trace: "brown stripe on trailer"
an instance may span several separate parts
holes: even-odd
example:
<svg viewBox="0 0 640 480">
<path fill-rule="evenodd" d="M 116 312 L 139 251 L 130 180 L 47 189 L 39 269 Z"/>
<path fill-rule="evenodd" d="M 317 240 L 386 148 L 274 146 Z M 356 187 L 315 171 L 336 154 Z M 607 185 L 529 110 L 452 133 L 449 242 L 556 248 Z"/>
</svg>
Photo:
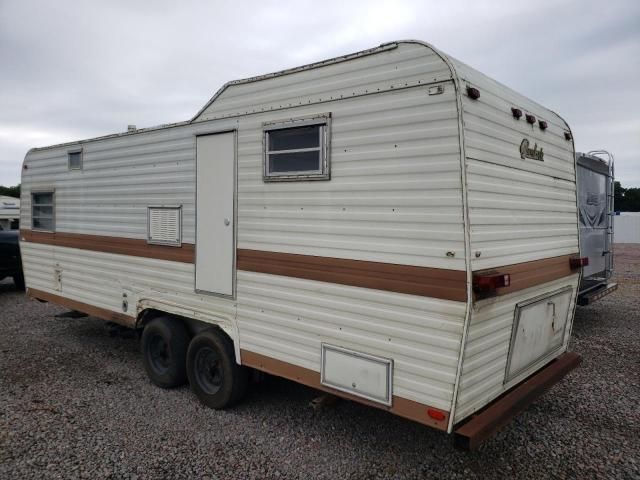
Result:
<svg viewBox="0 0 640 480">
<path fill-rule="evenodd" d="M 183 244 L 179 247 L 150 244 L 145 240 L 128 238 L 60 232 L 45 232 L 22 229 L 20 233 L 22 241 L 86 250 L 164 260 L 188 263 L 195 263 L 195 248 L 193 244 Z"/>
<path fill-rule="evenodd" d="M 245 350 L 241 350 L 241 360 L 242 364 L 270 374 L 288 379 L 335 395 L 344 398 L 387 411 L 397 415 L 446 432 L 449 416 L 449 412 L 394 395 L 391 406 L 384 405 L 330 388 L 320 383 L 320 373 L 266 356 Z M 435 420 L 428 415 L 428 410 L 433 410 L 443 415 L 442 420 Z"/>
<path fill-rule="evenodd" d="M 504 275 L 507 274 L 510 276 L 510 286 L 497 288 L 492 294 L 486 296 L 497 296 L 504 295 L 546 283 L 569 276 L 578 272 L 571 268 L 571 259 L 575 258 L 575 254 L 566 255 L 503 266 L 490 269 L 475 271 L 473 273 L 474 278 L 478 276 Z M 485 298 L 476 294 L 474 298 L 478 299 Z"/>
<path fill-rule="evenodd" d="M 466 301 L 466 273 L 462 271 L 425 267 L 346 259 L 243 249 L 237 249 L 237 268 L 241 270 L 285 276 L 401 293 L 432 297 L 463 302 Z"/>
<path fill-rule="evenodd" d="M 91 305 L 68 298 L 58 295 L 36 289 L 28 288 L 27 295 L 35 299 L 53 303 L 63 306 L 72 310 L 84 313 L 88 315 L 119 324 L 128 327 L 134 327 L 136 323 L 136 317 L 127 315 Z"/>
<path fill-rule="evenodd" d="M 357 260 L 245 249 L 237 249 L 237 268 L 241 270 L 278 275 L 422 296 L 466 302 L 466 275 L 465 271 Z M 22 241 L 56 246 L 195 264 L 195 248 L 193 244 L 184 243 L 179 247 L 150 244 L 145 240 L 128 238 L 60 232 L 43 232 L 24 229 L 20 231 Z M 572 275 L 577 271 L 571 269 L 570 261 L 576 255 L 567 255 L 499 267 L 474 272 L 473 276 L 484 275 L 509 274 L 511 283 L 508 287 L 498 288 L 491 296 L 503 295 L 535 286 Z M 476 299 L 485 298 L 477 295 Z"/>
</svg>

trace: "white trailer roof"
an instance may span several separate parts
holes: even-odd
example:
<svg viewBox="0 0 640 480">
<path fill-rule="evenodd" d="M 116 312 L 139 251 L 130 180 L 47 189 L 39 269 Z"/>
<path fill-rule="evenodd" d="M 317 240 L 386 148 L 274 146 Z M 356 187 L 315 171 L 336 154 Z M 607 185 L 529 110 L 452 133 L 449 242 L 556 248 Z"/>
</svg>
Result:
<svg viewBox="0 0 640 480">
<path fill-rule="evenodd" d="M 450 80 L 499 88 L 514 103 L 529 111 L 538 113 L 543 110 L 546 118 L 554 118 L 556 123 L 569 130 L 567 123 L 554 112 L 492 79 L 475 69 L 420 40 L 398 40 L 355 53 L 273 73 L 229 82 L 219 89 L 198 113 L 193 117 L 192 121 L 208 120 L 283 109 L 306 104 L 321 103 L 337 99 L 369 94 Z M 367 76 L 353 76 L 353 67 L 345 68 L 343 63 L 358 60 L 367 71 Z M 378 64 L 378 73 L 371 75 L 371 64 Z M 262 102 L 255 104 L 256 93 L 261 93 Z M 242 99 L 251 99 L 252 103 L 248 104 Z M 323 73 L 318 73 L 317 69 L 324 69 Z M 398 52 L 391 52 L 400 48 Z"/>
</svg>

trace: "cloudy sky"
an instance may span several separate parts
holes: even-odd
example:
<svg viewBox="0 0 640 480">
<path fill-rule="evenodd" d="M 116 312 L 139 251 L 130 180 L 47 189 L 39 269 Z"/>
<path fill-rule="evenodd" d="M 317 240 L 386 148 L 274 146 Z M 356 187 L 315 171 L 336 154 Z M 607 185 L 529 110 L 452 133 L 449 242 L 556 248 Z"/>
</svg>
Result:
<svg viewBox="0 0 640 480">
<path fill-rule="evenodd" d="M 572 127 L 578 151 L 606 148 L 616 154 L 617 176 L 624 186 L 640 186 L 640 0 L 465 1 L 303 1 L 161 1 L 64 1 L 0 0 L 0 185 L 18 184 L 22 159 L 29 148 L 124 131 L 128 123 L 143 127 L 184 120 L 193 116 L 225 81 L 271 72 L 368 48 L 393 40 L 411 38 L 424 40 L 561 114 Z"/>
</svg>

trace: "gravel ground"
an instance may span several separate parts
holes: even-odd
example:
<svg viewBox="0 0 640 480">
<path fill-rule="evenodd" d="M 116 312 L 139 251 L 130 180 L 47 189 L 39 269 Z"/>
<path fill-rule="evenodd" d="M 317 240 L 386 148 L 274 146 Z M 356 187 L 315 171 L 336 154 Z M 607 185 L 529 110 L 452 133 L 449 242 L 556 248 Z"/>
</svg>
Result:
<svg viewBox="0 0 640 480">
<path fill-rule="evenodd" d="M 578 309 L 571 348 L 583 355 L 583 365 L 511 423 L 499 435 L 473 454 L 454 450 L 449 436 L 377 410 L 346 401 L 316 411 L 308 403 L 318 395 L 313 390 L 281 379 L 269 378 L 266 382 L 253 386 L 245 402 L 231 411 L 212 411 L 201 406 L 186 387 L 166 392 L 151 385 L 145 377 L 135 335 L 94 318 L 54 319 L 63 309 L 27 299 L 5 280 L 0 286 L 0 478 L 294 478 L 361 479 L 388 478 L 640 478 L 640 348 L 638 331 L 640 316 L 640 246 L 623 245 L 617 248 L 618 291 L 592 306 Z"/>
</svg>

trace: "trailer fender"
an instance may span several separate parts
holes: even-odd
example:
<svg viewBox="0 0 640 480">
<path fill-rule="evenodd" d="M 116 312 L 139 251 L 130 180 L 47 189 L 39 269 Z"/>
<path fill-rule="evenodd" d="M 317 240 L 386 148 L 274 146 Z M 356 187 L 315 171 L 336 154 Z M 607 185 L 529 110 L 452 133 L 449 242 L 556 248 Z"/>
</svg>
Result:
<svg viewBox="0 0 640 480">
<path fill-rule="evenodd" d="M 233 343 L 236 362 L 241 363 L 240 357 L 239 334 L 237 323 L 234 316 L 202 309 L 196 309 L 191 306 L 186 306 L 179 303 L 163 299 L 164 300 L 153 299 L 140 297 L 137 302 L 136 309 L 137 315 L 136 328 L 142 327 L 144 321 L 148 319 L 146 313 L 150 311 L 155 311 L 161 314 L 169 314 L 184 318 L 188 320 L 193 320 L 195 324 L 206 324 L 216 326 L 229 336 Z"/>
</svg>

